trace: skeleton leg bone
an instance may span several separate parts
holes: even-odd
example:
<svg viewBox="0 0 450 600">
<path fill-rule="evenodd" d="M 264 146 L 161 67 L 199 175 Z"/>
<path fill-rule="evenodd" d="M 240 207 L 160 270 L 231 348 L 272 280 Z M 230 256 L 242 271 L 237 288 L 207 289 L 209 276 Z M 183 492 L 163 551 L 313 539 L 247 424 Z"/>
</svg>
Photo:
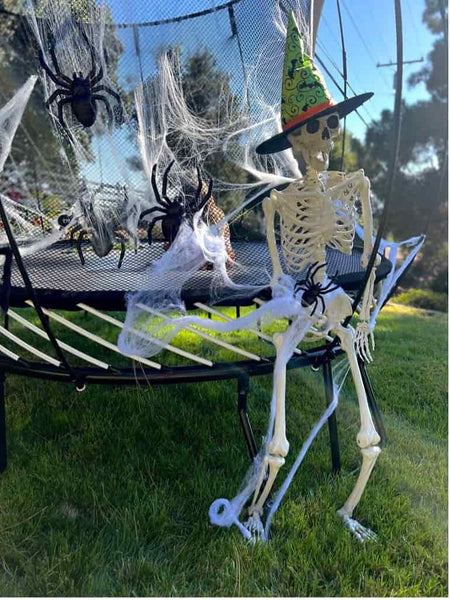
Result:
<svg viewBox="0 0 450 600">
<path fill-rule="evenodd" d="M 376 539 L 376 535 L 352 518 L 353 512 L 361 498 L 381 449 L 378 445 L 380 441 L 380 437 L 375 428 L 370 411 L 354 345 L 355 335 L 353 329 L 339 325 L 335 329 L 341 340 L 342 347 L 347 355 L 358 398 L 361 426 L 357 436 L 357 442 L 363 457 L 360 473 L 354 488 L 344 505 L 336 512 L 342 519 L 345 526 L 362 542 Z"/>
<path fill-rule="evenodd" d="M 274 390 L 276 405 L 275 412 L 274 435 L 268 446 L 268 454 L 264 458 L 263 464 L 261 472 L 251 505 L 248 510 L 249 518 L 245 525 L 252 534 L 252 541 L 263 540 L 264 528 L 261 518 L 263 514 L 264 505 L 268 497 L 280 469 L 284 465 L 285 461 L 284 457 L 288 454 L 289 448 L 289 443 L 286 436 L 285 401 L 286 375 L 286 368 L 284 364 L 274 379 Z M 280 355 L 282 350 L 284 335 L 281 333 L 275 333 L 273 339 L 277 352 L 277 363 L 280 359 Z"/>
</svg>

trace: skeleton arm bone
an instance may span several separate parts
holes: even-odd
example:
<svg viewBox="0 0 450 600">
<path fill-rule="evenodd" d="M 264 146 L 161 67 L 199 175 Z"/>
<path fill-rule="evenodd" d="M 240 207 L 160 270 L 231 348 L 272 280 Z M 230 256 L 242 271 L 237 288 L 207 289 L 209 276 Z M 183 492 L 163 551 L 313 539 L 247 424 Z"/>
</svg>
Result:
<svg viewBox="0 0 450 600">
<path fill-rule="evenodd" d="M 370 314 L 370 309 L 373 302 L 373 295 L 375 283 L 375 265 L 379 263 L 378 257 L 372 269 L 364 291 L 362 305 L 356 330 L 356 346 L 358 353 L 364 361 L 369 362 L 372 360 L 370 344 L 374 350 L 374 340 L 373 333 L 369 326 Z M 372 241 L 373 227 L 373 220 L 370 197 L 370 180 L 364 176 L 363 170 L 359 170 L 357 174 L 360 178 L 359 190 L 361 198 L 364 236 L 364 249 L 360 264 L 365 268 L 367 267 L 373 247 Z"/>
<path fill-rule="evenodd" d="M 263 209 L 265 217 L 266 235 L 270 253 L 273 271 L 272 278 L 272 287 L 279 279 L 283 274 L 277 248 L 274 229 L 275 221 L 275 213 L 277 209 L 278 199 L 278 193 L 274 190 L 272 190 L 269 198 L 265 198 L 263 202 Z"/>
</svg>

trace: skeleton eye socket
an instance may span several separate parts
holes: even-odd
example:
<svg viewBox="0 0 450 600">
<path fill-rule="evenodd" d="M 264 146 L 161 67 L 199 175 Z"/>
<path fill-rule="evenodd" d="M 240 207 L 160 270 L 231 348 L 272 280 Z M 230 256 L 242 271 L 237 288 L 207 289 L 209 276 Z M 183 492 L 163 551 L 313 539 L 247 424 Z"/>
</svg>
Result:
<svg viewBox="0 0 450 600">
<path fill-rule="evenodd" d="M 331 115 L 327 120 L 327 125 L 329 129 L 337 129 L 339 126 L 339 119 L 337 115 Z"/>
<path fill-rule="evenodd" d="M 315 120 L 309 121 L 306 125 L 306 129 L 308 133 L 312 134 L 316 133 L 319 129 L 320 125 L 319 121 L 317 119 L 313 119 Z"/>
</svg>

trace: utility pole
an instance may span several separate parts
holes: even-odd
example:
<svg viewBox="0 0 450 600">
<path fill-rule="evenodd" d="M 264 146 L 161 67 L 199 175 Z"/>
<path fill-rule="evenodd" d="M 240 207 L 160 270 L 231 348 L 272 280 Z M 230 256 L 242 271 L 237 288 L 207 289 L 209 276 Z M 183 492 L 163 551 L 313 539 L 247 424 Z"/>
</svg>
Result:
<svg viewBox="0 0 450 600">
<path fill-rule="evenodd" d="M 376 66 L 378 68 L 395 66 L 399 63 L 390 61 L 389 63 L 377 63 Z M 424 61 L 424 60 L 423 56 L 419 59 L 404 61 L 402 61 L 402 64 L 407 64 L 420 63 Z M 393 79 L 393 88 L 395 89 L 396 87 L 396 83 L 397 71 L 395 71 Z"/>
</svg>

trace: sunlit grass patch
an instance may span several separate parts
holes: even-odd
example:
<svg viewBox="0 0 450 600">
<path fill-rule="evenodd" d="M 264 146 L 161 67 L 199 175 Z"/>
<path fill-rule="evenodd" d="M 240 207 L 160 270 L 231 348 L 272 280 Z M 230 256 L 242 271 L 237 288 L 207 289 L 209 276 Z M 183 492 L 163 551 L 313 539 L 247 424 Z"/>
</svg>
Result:
<svg viewBox="0 0 450 600">
<path fill-rule="evenodd" d="M 358 429 L 358 411 L 352 384 L 348 380 L 337 411 L 343 468 L 338 478 L 330 474 L 330 453 L 326 426 L 314 443 L 273 521 L 271 542 L 262 547 L 250 547 L 235 528 L 225 530 L 210 526 L 207 512 L 213 499 L 234 496 L 249 464 L 236 413 L 236 381 L 158 387 L 89 386 L 84 394 L 76 393 L 70 385 L 7 376 L 7 409 L 10 467 L 0 480 L 0 589 L 2 595 L 119 596 L 447 596 L 447 379 L 446 316 L 432 315 L 406 307 L 384 308 L 377 325 L 374 361 L 369 370 L 386 425 L 389 444 L 381 454 L 355 516 L 378 533 L 380 542 L 363 547 L 344 530 L 334 511 L 344 502 L 355 482 L 361 457 L 355 440 Z M 292 447 L 283 476 L 324 407 L 320 376 L 306 370 L 288 373 L 287 393 L 288 437 Z M 266 431 L 272 377 L 252 378 L 249 402 L 250 416 L 258 443 Z M 174 344 L 222 360 L 236 360 L 236 356 L 184 331 Z M 80 312 L 69 318 L 112 341 L 117 340 L 118 328 Z M 224 337 L 252 351 L 270 353 L 274 349 L 256 337 L 235 332 Z M 58 335 L 98 357 L 111 360 L 110 353 L 55 326 Z M 37 341 L 33 334 L 22 331 L 24 337 Z M 32 311 L 20 311 L 37 322 Z M 174 364 L 186 364 L 183 359 L 171 358 Z"/>
</svg>

